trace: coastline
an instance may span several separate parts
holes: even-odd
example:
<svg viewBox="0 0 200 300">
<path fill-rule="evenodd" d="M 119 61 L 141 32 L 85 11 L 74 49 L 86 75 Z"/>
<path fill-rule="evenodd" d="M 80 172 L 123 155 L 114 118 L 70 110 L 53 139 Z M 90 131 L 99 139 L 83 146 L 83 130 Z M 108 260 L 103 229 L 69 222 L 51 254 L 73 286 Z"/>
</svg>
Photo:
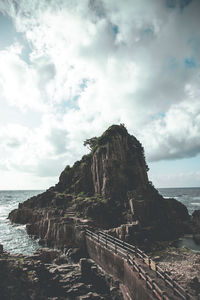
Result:
<svg viewBox="0 0 200 300">
<path fill-rule="evenodd" d="M 160 251 L 154 251 L 153 258 L 163 270 L 164 270 L 178 283 L 193 296 L 196 297 L 200 294 L 200 284 L 199 280 L 200 268 L 200 252 L 194 252 L 187 248 L 178 248 L 171 246 L 164 249 Z"/>
<path fill-rule="evenodd" d="M 88 228 L 91 232 L 103 231 L 115 240 L 114 249 L 110 257 L 117 271 L 118 277 L 128 288 L 134 277 L 134 269 L 131 269 L 131 278 L 127 282 L 121 274 L 124 264 L 121 260 L 115 264 L 116 246 L 116 239 L 120 239 L 131 247 L 142 247 L 145 252 L 151 249 L 159 249 L 166 252 L 171 253 L 166 247 L 171 241 L 181 237 L 186 233 L 193 233 L 194 223 L 198 230 L 200 217 L 197 212 L 195 224 L 188 213 L 186 205 L 171 197 L 165 199 L 155 188 L 148 178 L 147 172 L 149 168 L 146 164 L 143 147 L 137 139 L 129 134 L 123 125 L 112 125 L 100 137 L 87 140 L 87 144 L 92 142 L 91 152 L 84 156 L 71 167 L 67 166 L 60 175 L 58 183 L 41 194 L 33 196 L 24 202 L 19 204 L 17 208 L 9 213 L 9 218 L 12 223 L 26 224 L 27 234 L 40 239 L 40 245 L 61 250 L 65 252 L 71 248 L 71 258 L 76 257 L 77 262 L 87 256 L 93 258 L 96 263 L 104 268 L 109 274 L 113 274 L 111 269 L 107 269 L 110 260 L 106 260 L 106 264 L 102 264 L 106 255 L 101 255 L 102 251 L 107 251 L 107 242 L 101 247 L 100 243 L 94 241 L 89 248 L 87 237 L 85 233 Z M 154 272 L 153 277 L 159 277 L 159 280 L 164 280 L 157 292 L 164 294 L 169 288 L 166 284 L 164 275 L 151 268 L 151 258 L 146 255 L 142 257 L 148 257 L 148 265 L 144 266 Z M 150 294 L 148 300 L 152 297 L 145 283 L 142 292 Z M 140 290 L 135 282 L 134 289 L 134 298 Z M 151 291 L 154 291 L 154 279 L 150 279 Z M 137 259 L 136 251 L 132 254 Z M 169 290 L 170 297 L 174 290 Z M 128 255 L 126 250 L 125 261 Z M 187 296 L 183 289 L 183 295 Z M 142 299 L 137 296 L 136 299 Z"/>
</svg>

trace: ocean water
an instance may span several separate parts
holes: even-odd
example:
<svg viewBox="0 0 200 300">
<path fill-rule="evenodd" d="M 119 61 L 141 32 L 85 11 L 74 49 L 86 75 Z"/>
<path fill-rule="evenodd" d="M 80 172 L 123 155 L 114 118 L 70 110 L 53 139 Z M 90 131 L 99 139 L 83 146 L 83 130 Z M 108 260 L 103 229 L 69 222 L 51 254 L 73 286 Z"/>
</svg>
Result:
<svg viewBox="0 0 200 300">
<path fill-rule="evenodd" d="M 29 198 L 42 192 L 43 191 L 0 191 L 0 244 L 3 244 L 4 249 L 12 253 L 18 253 L 31 254 L 40 247 L 37 241 L 28 236 L 26 232 L 25 225 L 12 225 L 10 221 L 8 220 L 8 216 L 9 212 L 18 207 L 18 203 L 22 202 Z"/>
<path fill-rule="evenodd" d="M 190 215 L 192 214 L 194 210 L 196 210 L 200 209 L 200 187 L 195 187 L 197 188 L 165 188 L 159 189 L 160 194 L 164 196 L 162 197 L 169 198 L 174 198 L 183 203 L 187 208 Z M 194 252 L 200 253 L 200 245 L 197 245 L 194 241 L 192 237 L 192 235 L 187 235 L 184 237 L 179 239 L 174 245 L 175 246 L 179 248 L 188 248 Z"/>
<path fill-rule="evenodd" d="M 187 208 L 190 215 L 192 214 L 194 210 L 196 210 L 200 209 L 200 188 L 198 187 L 194 188 L 162 188 L 158 189 L 161 195 L 166 198 L 174 198 L 183 203 Z"/>
<path fill-rule="evenodd" d="M 43 191 L 0 191 L 0 244 L 3 244 L 4 249 L 12 253 L 17 253 L 32 254 L 35 250 L 39 248 L 38 241 L 33 239 L 26 234 L 25 225 L 13 225 L 7 218 L 10 211 L 18 207 L 18 203 L 22 202 L 29 198 L 42 192 Z M 165 197 L 171 197 L 175 198 L 181 202 L 186 205 L 190 214 L 195 210 L 200 208 L 200 188 L 163 188 L 158 191 Z M 200 251 L 200 246 L 196 247 L 191 239 L 187 237 L 185 240 L 181 240 L 179 246 L 184 247 L 185 246 L 197 251 Z"/>
</svg>

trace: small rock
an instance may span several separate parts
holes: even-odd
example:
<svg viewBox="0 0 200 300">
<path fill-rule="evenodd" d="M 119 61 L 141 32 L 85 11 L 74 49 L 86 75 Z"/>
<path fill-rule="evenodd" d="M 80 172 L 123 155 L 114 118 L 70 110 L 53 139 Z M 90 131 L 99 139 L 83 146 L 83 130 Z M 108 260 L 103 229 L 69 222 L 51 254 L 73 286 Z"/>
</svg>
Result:
<svg viewBox="0 0 200 300">
<path fill-rule="evenodd" d="M 73 248 L 70 253 L 70 259 L 72 259 L 72 261 L 77 262 L 81 259 L 80 258 L 84 256 L 84 254 L 81 248 Z"/>
<path fill-rule="evenodd" d="M 44 263 L 51 263 L 55 258 L 59 257 L 60 253 L 58 250 L 51 249 L 47 248 L 41 248 L 43 249 L 39 249 L 33 254 L 35 255 Z"/>
<path fill-rule="evenodd" d="M 80 295 L 79 300 L 94 300 L 92 299 L 99 300 L 103 298 L 101 297 L 96 293 L 89 292 L 89 293 L 83 296 L 81 296 Z"/>
<path fill-rule="evenodd" d="M 197 245 L 200 245 L 200 234 L 194 234 L 193 237 L 194 240 Z"/>
<path fill-rule="evenodd" d="M 44 246 L 45 244 L 46 243 L 44 239 L 39 239 L 39 242 L 38 240 L 39 245 Z"/>
<path fill-rule="evenodd" d="M 68 263 L 68 258 L 64 255 L 60 255 L 60 256 L 54 259 L 53 262 L 54 263 L 58 265 L 64 264 Z"/>
<path fill-rule="evenodd" d="M 195 277 L 189 282 L 189 285 L 195 292 L 197 296 L 200 292 L 200 283 L 198 278 L 196 277 Z"/>
<path fill-rule="evenodd" d="M 81 270 L 81 274 L 83 278 L 87 279 L 88 278 L 88 274 L 90 274 L 92 265 L 93 265 L 93 261 L 89 259 L 83 258 L 81 258 L 79 262 Z"/>
</svg>

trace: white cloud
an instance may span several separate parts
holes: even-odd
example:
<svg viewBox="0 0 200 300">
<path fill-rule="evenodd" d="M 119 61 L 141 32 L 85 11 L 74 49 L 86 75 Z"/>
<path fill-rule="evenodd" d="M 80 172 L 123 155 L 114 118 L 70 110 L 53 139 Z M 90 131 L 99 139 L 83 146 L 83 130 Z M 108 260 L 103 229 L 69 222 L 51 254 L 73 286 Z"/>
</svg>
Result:
<svg viewBox="0 0 200 300">
<path fill-rule="evenodd" d="M 166 6 L 166 1 L 127 0 L 79 1 L 25 1 L 15 2 L 10 0 L 1 2 L 0 9 L 12 17 L 17 31 L 23 33 L 31 46 L 30 63 L 24 62 L 21 56 L 21 45 L 17 44 L 0 52 L 1 73 L 0 78 L 0 97 L 12 105 L 28 110 L 37 110 L 43 113 L 42 122 L 32 129 L 18 128 L 19 136 L 15 134 L 3 138 L 3 148 L 9 149 L 9 157 L 5 161 L 7 166 L 20 171 L 24 170 L 43 176 L 56 173 L 49 169 L 50 163 L 56 171 L 56 161 L 60 170 L 65 163 L 71 163 L 82 155 L 85 151 L 82 145 L 84 139 L 97 135 L 113 123 L 125 123 L 130 131 L 144 143 L 148 159 L 154 161 L 194 156 L 200 152 L 199 135 L 200 130 L 199 109 L 199 70 L 200 58 L 197 50 L 200 44 L 200 35 L 198 31 L 200 23 L 198 13 L 200 6 L 199 1 L 193 1 L 182 10 L 177 4 L 174 9 Z M 7 130 L 7 126 L 1 130 Z"/>
<path fill-rule="evenodd" d="M 16 106 L 22 109 L 26 109 L 27 107 L 33 109 L 37 109 L 41 110 L 43 108 L 43 104 L 41 100 L 41 96 L 37 84 L 37 74 L 35 70 L 24 62 L 20 57 L 22 46 L 16 44 L 5 50 L 0 51 L 0 63 L 1 67 L 0 82 L 1 89 L 0 96 L 7 101 L 12 105 Z"/>
<path fill-rule="evenodd" d="M 156 173 L 153 174 L 151 179 L 155 185 L 155 186 L 160 187 L 166 188 L 173 187 L 179 187 L 183 186 L 188 187 L 197 187 L 199 186 L 200 178 L 200 172 L 194 172 L 190 171 L 186 172 L 180 172 L 177 170 L 178 171 L 170 174 L 166 174 L 162 172 Z"/>
<path fill-rule="evenodd" d="M 149 160 L 156 161 L 163 159 L 174 159 L 187 157 L 191 157 L 195 156 L 200 153 L 200 101 L 199 103 L 200 92 L 193 90 L 194 91 L 189 90 L 188 93 L 190 94 L 188 98 L 180 104 L 172 105 L 168 111 L 166 115 L 155 118 L 143 132 L 141 138 L 145 144 L 148 151 L 147 154 Z M 150 147 L 148 145 L 150 140 Z"/>
</svg>

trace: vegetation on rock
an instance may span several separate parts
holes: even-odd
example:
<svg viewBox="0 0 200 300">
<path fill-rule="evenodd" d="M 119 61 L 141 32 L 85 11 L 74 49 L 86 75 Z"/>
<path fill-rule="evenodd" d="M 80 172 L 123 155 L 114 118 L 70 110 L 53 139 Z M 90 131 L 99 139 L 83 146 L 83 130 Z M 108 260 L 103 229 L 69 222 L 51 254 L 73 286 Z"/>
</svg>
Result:
<svg viewBox="0 0 200 300">
<path fill-rule="evenodd" d="M 35 230 L 36 232 L 44 238 L 47 227 L 46 223 L 40 221 L 44 217 L 45 213 L 34 213 L 34 209 L 45 211 L 50 208 L 52 213 L 48 213 L 48 218 L 54 218 L 57 225 L 59 217 L 61 223 L 65 221 L 61 219 L 66 216 L 67 210 L 71 207 L 76 215 L 82 218 L 88 218 L 93 220 L 97 227 L 106 228 L 112 228 L 127 224 L 122 235 L 125 239 L 133 242 L 138 241 L 162 239 L 171 239 L 181 234 L 190 230 L 189 225 L 189 216 L 186 207 L 175 199 L 164 199 L 149 181 L 147 173 L 148 168 L 145 161 L 144 150 L 140 142 L 133 136 L 128 133 L 124 124 L 110 126 L 100 137 L 95 137 L 85 140 L 84 145 L 90 147 L 91 151 L 88 155 L 84 155 L 80 161 L 75 162 L 71 168 L 68 164 L 60 176 L 58 184 L 39 195 L 28 200 L 19 206 L 19 209 L 10 214 L 10 219 L 15 222 L 24 223 L 31 222 L 34 224 L 40 222 L 40 225 L 31 227 L 32 233 L 37 226 L 44 228 Z M 117 229 L 113 234 L 120 236 L 120 229 Z M 60 226 L 56 225 L 54 227 L 58 228 Z"/>
</svg>

